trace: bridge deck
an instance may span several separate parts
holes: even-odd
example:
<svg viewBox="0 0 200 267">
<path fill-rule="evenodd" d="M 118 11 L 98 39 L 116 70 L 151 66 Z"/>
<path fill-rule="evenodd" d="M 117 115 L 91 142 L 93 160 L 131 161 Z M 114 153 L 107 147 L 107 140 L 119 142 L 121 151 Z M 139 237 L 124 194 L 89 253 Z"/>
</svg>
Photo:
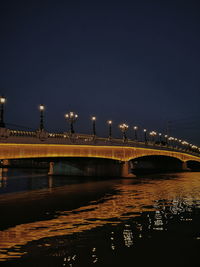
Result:
<svg viewBox="0 0 200 267">
<path fill-rule="evenodd" d="M 5 129 L 0 139 L 0 159 L 30 158 L 53 157 L 91 157 L 115 159 L 115 160 L 126 161 L 139 157 L 151 155 L 163 155 L 177 158 L 183 161 L 191 160 L 200 161 L 199 153 L 193 152 L 176 147 L 157 145 L 151 142 L 146 143 L 137 141 L 128 140 L 125 142 L 121 139 L 112 138 L 112 139 L 97 137 L 91 135 L 79 134 L 75 134 L 71 135 L 67 133 L 59 134 L 40 132 L 34 132 L 18 131 Z"/>
</svg>

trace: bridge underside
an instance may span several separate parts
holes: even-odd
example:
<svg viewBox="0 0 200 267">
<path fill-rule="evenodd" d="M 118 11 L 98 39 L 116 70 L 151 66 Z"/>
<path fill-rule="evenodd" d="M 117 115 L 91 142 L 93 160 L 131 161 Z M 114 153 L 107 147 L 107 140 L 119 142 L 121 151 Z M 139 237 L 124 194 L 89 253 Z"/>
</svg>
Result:
<svg viewBox="0 0 200 267">
<path fill-rule="evenodd" d="M 129 162 L 123 162 L 116 160 L 100 158 L 69 157 L 65 157 L 55 158 L 40 158 L 18 159 L 9 159 L 1 160 L 0 168 L 6 167 L 15 168 L 35 168 L 42 169 L 40 168 L 47 169 L 48 175 L 76 176 L 83 176 L 90 177 L 88 176 L 99 177 L 135 177 L 131 173 L 130 166 Z"/>
<path fill-rule="evenodd" d="M 121 176 L 122 168 L 122 163 L 118 161 L 114 160 L 97 158 L 65 158 L 65 159 L 58 161 L 58 160 L 50 162 L 49 175 L 57 175 L 78 176 L 85 176 L 90 177 L 88 176 L 101 177 L 119 177 Z"/>
<path fill-rule="evenodd" d="M 187 161 L 187 166 L 190 170 L 195 171 L 200 171 L 200 162 L 195 161 L 191 160 L 189 161 Z"/>
<path fill-rule="evenodd" d="M 157 173 L 183 171 L 191 169 L 196 171 L 200 170 L 200 163 L 192 161 L 188 164 L 179 160 L 178 159 L 164 156 L 145 156 L 132 160 L 128 162 L 124 162 L 115 160 L 96 158 L 79 158 L 75 157 L 65 158 L 47 158 L 25 159 L 3 160 L 3 165 L 9 167 L 21 167 L 46 168 L 49 175 L 79 176 L 83 176 L 104 177 L 134 177 L 134 175 Z"/>
<path fill-rule="evenodd" d="M 132 170 L 134 174 L 139 174 L 161 172 L 165 172 L 182 171 L 187 168 L 186 164 L 180 160 L 176 158 L 167 156 L 160 156 L 154 155 L 152 156 L 146 156 L 137 158 L 131 161 L 132 165 Z"/>
</svg>

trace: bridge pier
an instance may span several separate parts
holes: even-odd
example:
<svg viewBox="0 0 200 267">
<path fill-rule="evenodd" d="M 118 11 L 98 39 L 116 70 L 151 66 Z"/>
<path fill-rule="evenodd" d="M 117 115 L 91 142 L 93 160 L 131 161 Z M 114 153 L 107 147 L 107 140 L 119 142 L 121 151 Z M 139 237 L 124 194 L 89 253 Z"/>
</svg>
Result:
<svg viewBox="0 0 200 267">
<path fill-rule="evenodd" d="M 110 161 L 103 159 L 89 159 L 86 158 L 82 159 L 72 159 L 60 161 L 50 162 L 49 165 L 49 170 L 48 174 L 51 175 L 72 176 L 94 177 L 120 177 L 121 169 L 121 165 L 119 162 L 115 161 Z"/>
<path fill-rule="evenodd" d="M 79 169 L 79 165 L 75 163 L 70 164 L 70 162 L 62 161 L 58 162 L 50 162 L 49 166 L 49 170 L 48 175 L 52 175 L 71 176 L 86 176 L 84 172 L 83 172 Z"/>
<path fill-rule="evenodd" d="M 129 161 L 126 161 L 122 163 L 121 170 L 121 177 L 126 178 L 132 178 L 136 176 L 129 171 L 131 170 Z"/>
<path fill-rule="evenodd" d="M 189 171 L 190 170 L 187 165 L 187 162 L 183 162 L 182 165 L 182 170 L 185 171 Z"/>
<path fill-rule="evenodd" d="M 3 167 L 7 167 L 10 166 L 10 160 L 6 159 L 3 159 L 1 162 L 1 166 Z"/>
<path fill-rule="evenodd" d="M 54 173 L 54 162 L 50 162 L 49 165 L 49 170 L 48 175 L 53 175 Z"/>
<path fill-rule="evenodd" d="M 121 177 L 128 178 L 135 177 L 135 175 L 131 173 L 131 169 L 130 162 L 128 161 L 123 162 L 115 161 L 109 161 L 102 159 L 78 159 L 80 160 L 75 159 L 77 160 L 73 160 L 65 161 L 67 160 L 56 162 L 50 162 L 49 165 L 49 170 L 48 175 L 58 175 L 69 176 L 102 177 Z"/>
</svg>

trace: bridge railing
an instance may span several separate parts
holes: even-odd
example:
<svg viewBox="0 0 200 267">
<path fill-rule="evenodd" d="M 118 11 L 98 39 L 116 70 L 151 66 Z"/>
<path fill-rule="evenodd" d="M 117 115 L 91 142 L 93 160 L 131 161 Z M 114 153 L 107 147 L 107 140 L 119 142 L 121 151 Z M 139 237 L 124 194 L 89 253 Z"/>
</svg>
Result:
<svg viewBox="0 0 200 267">
<path fill-rule="evenodd" d="M 132 140 L 131 139 L 123 140 L 119 138 L 105 138 L 87 134 L 83 134 L 75 133 L 77 134 L 63 133 L 50 133 L 43 131 L 24 131 L 8 129 L 4 129 L 0 128 L 0 142 L 9 142 L 13 143 L 22 142 L 27 143 L 25 142 L 37 144 L 38 142 L 50 144 L 65 144 L 90 145 L 123 146 L 130 146 L 147 148 L 148 147 L 157 149 L 161 150 L 180 151 L 193 155 L 200 156 L 200 152 L 190 150 L 189 148 L 185 148 L 176 146 L 172 146 L 168 144 L 163 145 L 162 143 L 156 144 L 155 142 L 149 141 L 148 142 Z"/>
<path fill-rule="evenodd" d="M 33 132 L 29 131 L 23 131 L 13 130 L 9 130 L 9 134 L 10 136 L 25 137 L 25 136 L 28 137 L 36 137 L 37 133 L 36 135 L 36 132 L 32 131 Z"/>
<path fill-rule="evenodd" d="M 74 134 L 72 135 L 68 133 L 63 133 L 65 134 L 50 134 L 51 139 L 52 138 L 64 138 L 67 142 L 79 145 L 86 145 L 88 144 L 97 145 L 126 146 L 142 147 L 145 148 L 149 147 L 162 150 L 179 151 L 198 156 L 200 155 L 198 152 L 192 151 L 188 149 L 176 146 L 168 145 L 170 144 L 163 145 L 162 143 L 156 144 L 155 142 L 149 141 L 148 142 L 131 140 L 132 139 L 128 139 L 125 141 L 121 140 L 123 139 L 115 138 L 107 138 L 90 135 L 84 134 Z"/>
</svg>

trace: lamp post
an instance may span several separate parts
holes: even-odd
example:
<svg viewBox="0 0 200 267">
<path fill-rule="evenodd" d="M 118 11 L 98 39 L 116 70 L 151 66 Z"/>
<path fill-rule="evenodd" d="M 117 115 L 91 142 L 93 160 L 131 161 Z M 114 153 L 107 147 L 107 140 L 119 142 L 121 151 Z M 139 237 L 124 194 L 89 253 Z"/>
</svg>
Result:
<svg viewBox="0 0 200 267">
<path fill-rule="evenodd" d="M 180 138 L 178 141 L 178 145 L 179 149 L 182 149 L 182 140 Z"/>
<path fill-rule="evenodd" d="M 39 107 L 40 113 L 40 131 L 43 131 L 44 129 L 44 114 L 45 106 L 42 104 L 41 103 Z"/>
<path fill-rule="evenodd" d="M 165 141 L 167 147 L 168 145 L 168 135 L 163 136 L 165 137 Z"/>
<path fill-rule="evenodd" d="M 129 126 L 127 124 L 123 123 L 119 125 L 120 130 L 122 131 L 123 137 L 123 138 L 124 143 L 127 139 L 126 132 L 128 130 Z"/>
<path fill-rule="evenodd" d="M 159 140 L 160 146 L 162 143 L 162 135 L 163 134 L 159 133 Z"/>
<path fill-rule="evenodd" d="M 112 122 L 113 121 L 109 120 L 107 121 L 108 125 L 109 129 L 108 127 L 109 133 L 108 138 L 111 139 L 112 137 Z"/>
<path fill-rule="evenodd" d="M 169 137 L 168 140 L 169 140 L 169 144 L 173 149 L 174 144 L 173 140 L 174 142 L 174 137 Z"/>
<path fill-rule="evenodd" d="M 186 141 L 182 141 L 183 149 L 184 150 L 186 151 L 186 147 L 188 143 Z"/>
<path fill-rule="evenodd" d="M 2 96 L 0 98 L 1 109 L 0 107 L 0 127 L 4 128 L 5 127 L 4 118 L 4 105 L 6 101 L 6 98 Z"/>
<path fill-rule="evenodd" d="M 149 133 L 152 138 L 152 141 L 155 145 L 155 136 L 158 134 L 154 131 L 153 131 Z"/>
<path fill-rule="evenodd" d="M 147 129 L 145 129 L 143 130 L 144 134 L 144 139 L 146 145 L 147 143 Z"/>
<path fill-rule="evenodd" d="M 96 117 L 94 116 L 93 115 L 91 119 L 92 121 L 92 125 L 93 135 L 95 138 L 96 134 Z"/>
<path fill-rule="evenodd" d="M 137 141 L 137 136 L 138 138 L 137 134 L 138 126 L 135 126 L 133 127 L 134 131 L 134 140 Z"/>
<path fill-rule="evenodd" d="M 174 138 L 174 143 L 176 149 L 178 146 L 178 139 L 176 138 Z"/>
<path fill-rule="evenodd" d="M 74 128 L 73 126 L 75 122 L 78 118 L 78 115 L 74 112 L 70 112 L 66 114 L 65 113 L 65 117 L 68 122 L 69 122 L 70 126 L 70 133 L 73 134 L 75 133 Z"/>
<path fill-rule="evenodd" d="M 157 132 L 153 131 L 153 139 L 154 145 L 156 143 L 155 140 L 155 136 L 157 136 Z"/>
<path fill-rule="evenodd" d="M 153 141 L 153 136 L 152 132 L 149 132 L 149 139 L 152 143 Z"/>
</svg>

